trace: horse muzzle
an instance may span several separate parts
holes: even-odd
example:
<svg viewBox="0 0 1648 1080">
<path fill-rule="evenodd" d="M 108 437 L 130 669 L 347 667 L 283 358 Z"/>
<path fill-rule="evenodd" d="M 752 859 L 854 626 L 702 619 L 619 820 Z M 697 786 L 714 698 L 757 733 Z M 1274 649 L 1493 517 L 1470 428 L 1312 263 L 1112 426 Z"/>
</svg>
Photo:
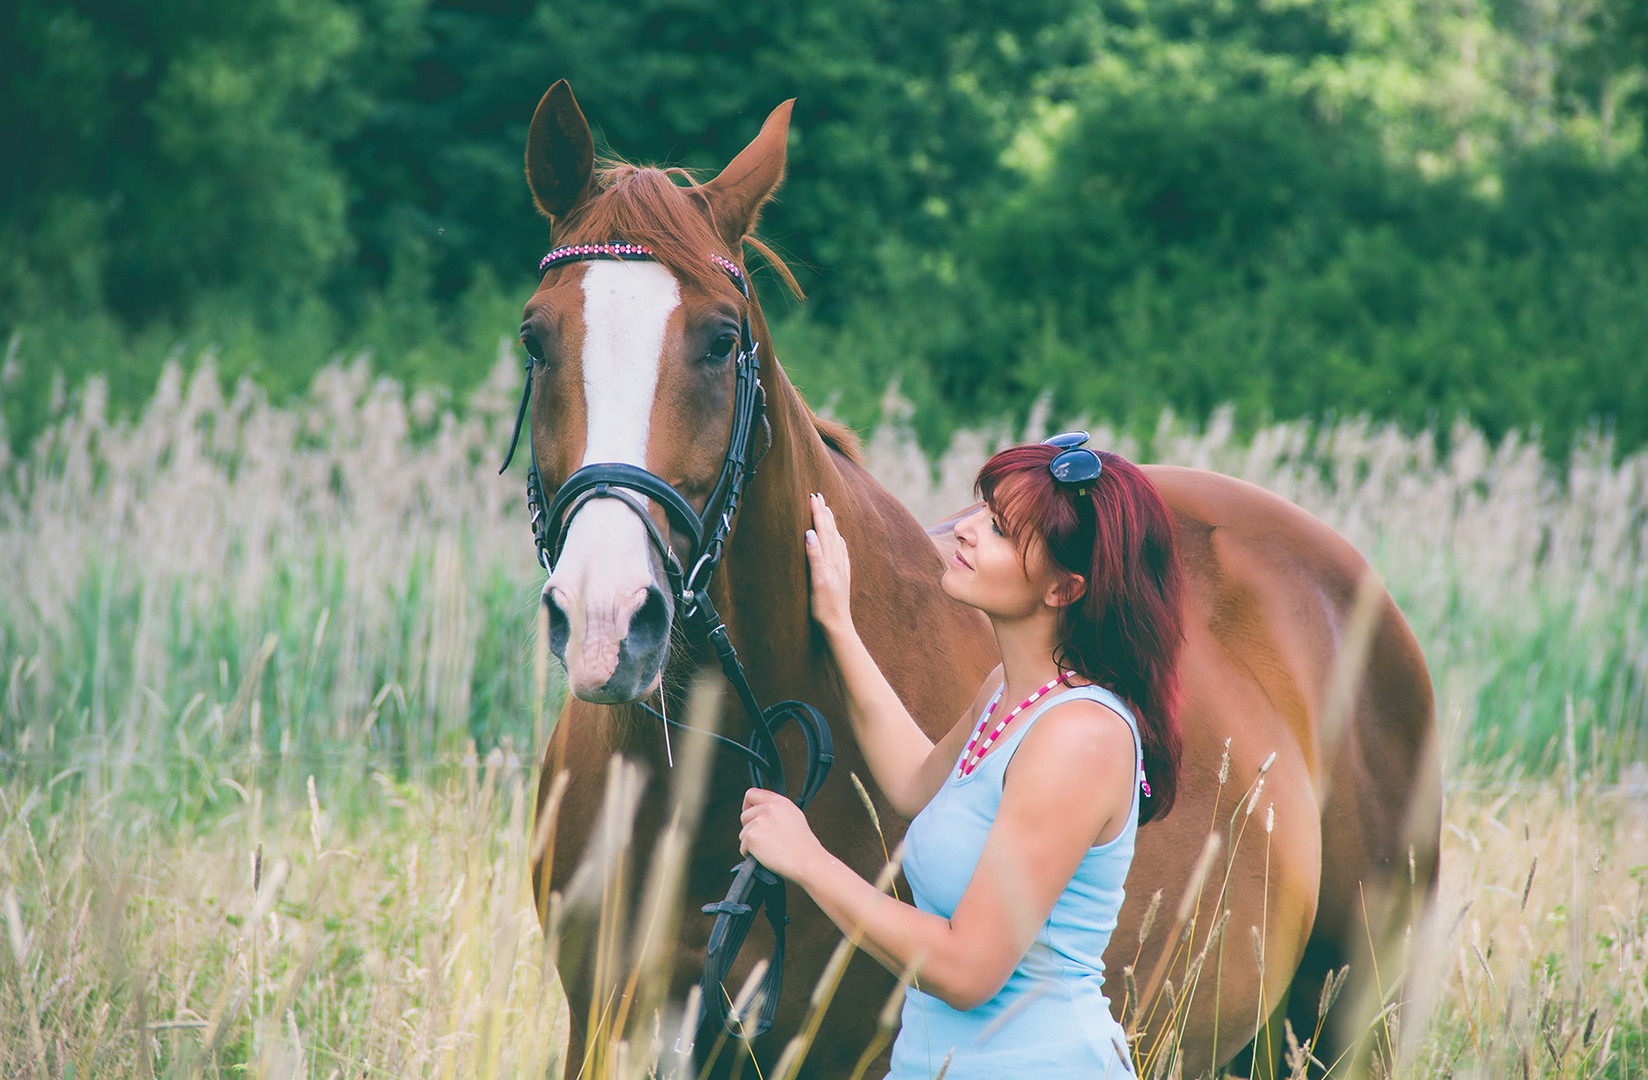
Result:
<svg viewBox="0 0 1648 1080">
<path fill-rule="evenodd" d="M 629 510 L 612 501 L 587 505 L 574 521 L 561 557 L 541 593 L 547 617 L 551 650 L 566 668 L 570 691 L 580 699 L 597 703 L 628 703 L 643 699 L 657 690 L 666 663 L 674 606 L 665 573 Z"/>
<path fill-rule="evenodd" d="M 651 695 L 657 688 L 668 654 L 667 646 L 672 613 L 668 593 L 651 585 L 627 603 L 595 612 L 559 591 L 545 588 L 542 601 L 547 610 L 551 649 L 566 668 L 570 688 L 577 698 L 592 702 L 613 704 L 633 702 Z"/>
</svg>

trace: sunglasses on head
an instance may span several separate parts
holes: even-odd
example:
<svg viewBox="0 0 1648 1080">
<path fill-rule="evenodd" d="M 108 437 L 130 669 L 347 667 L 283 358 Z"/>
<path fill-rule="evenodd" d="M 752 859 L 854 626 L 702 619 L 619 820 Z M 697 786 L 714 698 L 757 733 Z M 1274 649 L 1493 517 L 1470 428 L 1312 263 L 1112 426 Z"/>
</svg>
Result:
<svg viewBox="0 0 1648 1080">
<path fill-rule="evenodd" d="M 1085 431 L 1070 431 L 1043 440 L 1044 444 L 1058 448 L 1060 452 L 1049 463 L 1049 471 L 1057 483 L 1077 488 L 1077 494 L 1085 493 L 1087 487 L 1097 480 L 1103 470 L 1103 463 L 1097 452 L 1084 445 L 1091 436 Z"/>
</svg>

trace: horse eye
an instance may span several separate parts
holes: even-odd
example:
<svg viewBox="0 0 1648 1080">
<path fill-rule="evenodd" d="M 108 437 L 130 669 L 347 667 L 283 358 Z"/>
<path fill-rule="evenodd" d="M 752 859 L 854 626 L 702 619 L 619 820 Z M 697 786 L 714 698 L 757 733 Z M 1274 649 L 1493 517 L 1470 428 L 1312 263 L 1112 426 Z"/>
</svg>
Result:
<svg viewBox="0 0 1648 1080">
<path fill-rule="evenodd" d="M 737 335 L 729 332 L 725 332 L 718 335 L 711 344 L 706 355 L 706 359 L 719 363 L 724 363 L 732 357 L 737 344 Z"/>
<path fill-rule="evenodd" d="M 536 336 L 530 333 L 524 333 L 520 339 L 523 347 L 535 363 L 543 363 L 544 357 L 544 348 Z"/>
</svg>

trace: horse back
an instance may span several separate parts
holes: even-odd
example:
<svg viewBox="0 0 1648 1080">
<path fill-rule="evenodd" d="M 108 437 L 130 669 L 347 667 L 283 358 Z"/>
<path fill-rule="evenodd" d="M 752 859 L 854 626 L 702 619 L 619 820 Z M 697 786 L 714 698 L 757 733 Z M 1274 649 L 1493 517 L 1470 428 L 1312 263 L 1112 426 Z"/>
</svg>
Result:
<svg viewBox="0 0 1648 1080">
<path fill-rule="evenodd" d="M 1405 789 L 1412 767 L 1434 752 L 1434 704 L 1427 666 L 1409 625 L 1364 558 L 1337 532 L 1298 506 L 1250 483 L 1211 472 L 1152 465 L 1145 470 L 1175 515 L 1180 556 L 1198 612 L 1223 651 L 1241 657 L 1253 680 L 1263 686 L 1304 753 L 1315 789 L 1329 805 L 1348 764 L 1364 769 L 1370 777 L 1403 777 L 1395 789 Z M 1357 626 L 1359 595 L 1364 619 L 1372 625 Z M 1333 700 L 1335 688 L 1350 696 Z"/>
<path fill-rule="evenodd" d="M 1440 822 L 1433 697 L 1428 672 L 1410 627 L 1363 557 L 1331 528 L 1296 505 L 1245 481 L 1197 470 L 1152 465 L 1145 469 L 1175 516 L 1177 545 L 1187 581 L 1187 640 L 1181 666 L 1185 686 L 1183 803 L 1164 822 L 1140 831 L 1140 885 L 1151 880 L 1173 897 L 1185 889 L 1173 851 L 1199 847 L 1206 830 L 1220 833 L 1228 849 L 1202 893 L 1208 911 L 1231 911 L 1229 932 L 1263 942 L 1264 968 L 1237 961 L 1223 985 L 1249 983 L 1267 1012 L 1283 1003 L 1287 980 L 1265 971 L 1296 975 L 1292 998 L 1312 1015 L 1325 971 L 1350 962 L 1358 976 L 1372 971 L 1369 941 L 1377 951 L 1402 933 L 1434 886 Z M 1215 1047 L 1186 1048 L 1186 1060 L 1223 1060 L 1243 1042 Z M 1223 950 L 1226 963 L 1249 949 Z"/>
</svg>

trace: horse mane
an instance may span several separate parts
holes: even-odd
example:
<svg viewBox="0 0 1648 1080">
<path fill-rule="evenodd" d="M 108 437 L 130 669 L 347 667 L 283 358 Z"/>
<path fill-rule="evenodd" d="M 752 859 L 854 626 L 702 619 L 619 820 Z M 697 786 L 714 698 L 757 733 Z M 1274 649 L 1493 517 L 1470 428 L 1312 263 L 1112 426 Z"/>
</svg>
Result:
<svg viewBox="0 0 1648 1080">
<path fill-rule="evenodd" d="M 808 409 L 814 428 L 829 448 L 839 453 L 855 464 L 862 465 L 862 441 L 857 432 L 843 422 L 822 418 Z"/>
<path fill-rule="evenodd" d="M 657 260 L 679 278 L 699 288 L 708 288 L 721 279 L 723 272 L 707 257 L 715 253 L 743 265 L 742 253 L 729 250 L 706 213 L 706 202 L 698 192 L 698 181 L 692 172 L 680 167 L 662 168 L 636 165 L 617 158 L 602 158 L 593 176 L 596 193 L 554 224 L 552 241 L 555 246 L 585 243 L 633 243 L 649 248 Z M 798 299 L 803 297 L 799 284 L 786 264 L 769 246 L 749 234 L 741 240 L 756 250 Z"/>
</svg>

